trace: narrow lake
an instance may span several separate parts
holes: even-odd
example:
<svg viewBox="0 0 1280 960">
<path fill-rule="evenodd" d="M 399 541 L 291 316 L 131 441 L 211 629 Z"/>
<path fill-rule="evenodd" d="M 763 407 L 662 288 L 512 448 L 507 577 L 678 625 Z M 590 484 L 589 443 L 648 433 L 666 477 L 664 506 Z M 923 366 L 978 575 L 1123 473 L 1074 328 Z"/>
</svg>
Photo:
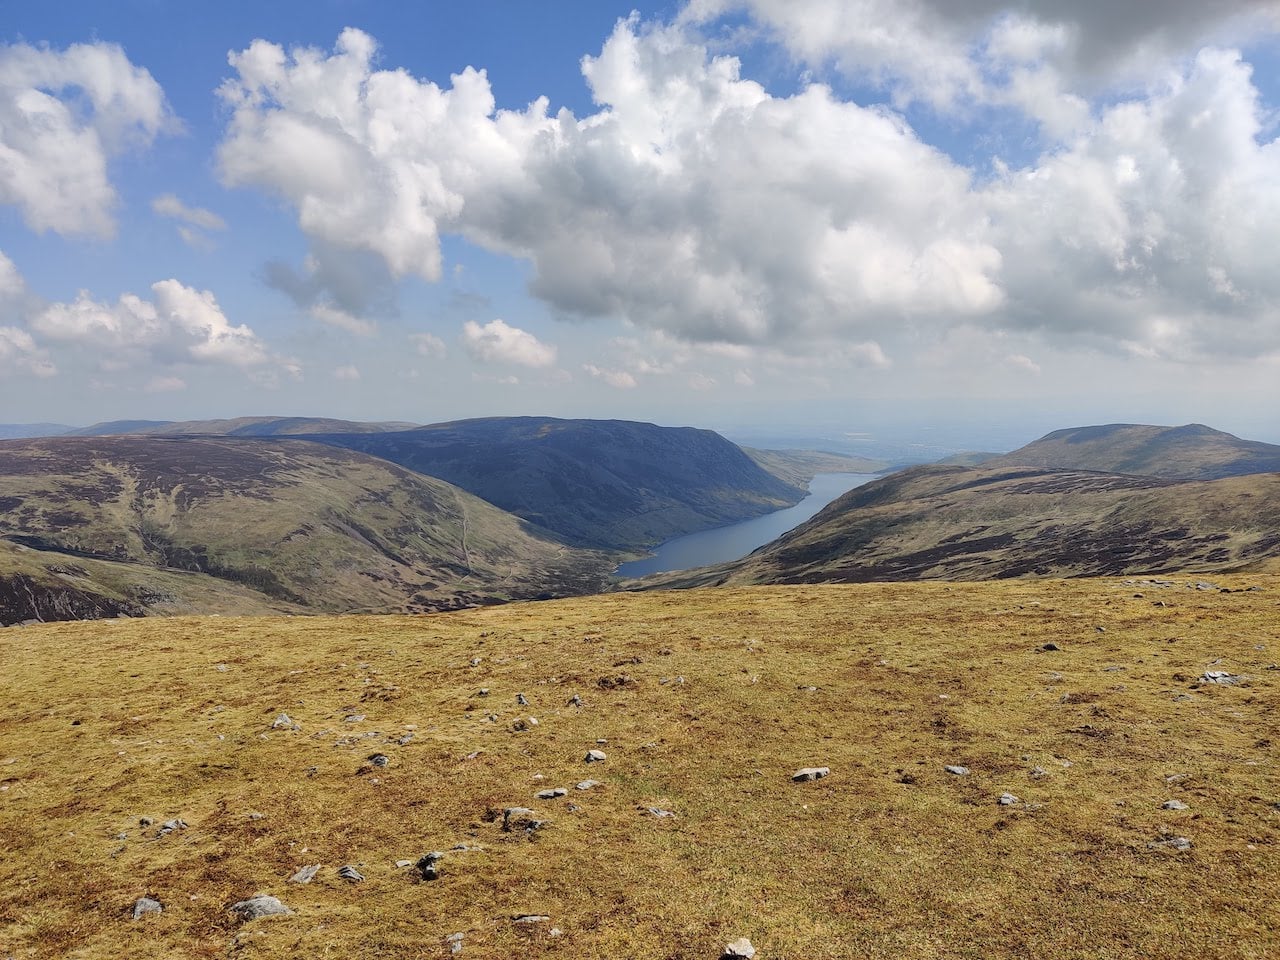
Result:
<svg viewBox="0 0 1280 960">
<path fill-rule="evenodd" d="M 807 520 L 845 492 L 875 479 L 878 475 L 838 473 L 817 475 L 810 483 L 808 496 L 798 504 L 757 518 L 676 538 L 659 545 L 651 557 L 622 564 L 615 573 L 621 577 L 639 577 L 654 573 L 681 570 L 739 559 Z"/>
</svg>

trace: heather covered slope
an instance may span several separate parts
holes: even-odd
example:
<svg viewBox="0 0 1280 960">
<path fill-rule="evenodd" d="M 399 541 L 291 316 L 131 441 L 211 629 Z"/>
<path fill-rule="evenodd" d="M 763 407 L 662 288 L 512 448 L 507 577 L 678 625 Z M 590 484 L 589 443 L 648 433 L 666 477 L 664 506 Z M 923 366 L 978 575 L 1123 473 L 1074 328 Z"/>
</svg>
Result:
<svg viewBox="0 0 1280 960">
<path fill-rule="evenodd" d="M 1058 430 L 1016 451 L 985 462 L 984 466 L 1031 466 L 1142 475 L 1173 479 L 1210 479 L 1259 473 L 1280 472 L 1280 446 L 1242 439 L 1200 424 L 1191 424 L 1175 427 L 1126 424 L 1111 424 Z"/>
<path fill-rule="evenodd" d="M 732 563 L 652 577 L 641 582 L 649 586 L 690 586 L 720 584 L 888 581 L 923 579 L 979 580 L 1025 576 L 1088 576 L 1179 571 L 1208 572 L 1246 568 L 1280 555 L 1280 474 L 1262 474 L 1211 481 L 1176 481 L 1138 476 L 1023 467 L 967 468 L 936 466 L 910 468 L 848 492 L 810 520 L 742 560 Z"/>
<path fill-rule="evenodd" d="M 448 484 L 357 453 L 295 441 L 204 438 L 109 437 L 10 441 L 0 444 L 0 537 L 44 556 L 43 568 L 90 559 L 161 570 L 194 572 L 253 590 L 264 600 L 319 611 L 431 609 L 514 598 L 587 592 L 601 587 L 613 562 L 610 557 L 569 547 L 554 537 Z M 6 622 L 25 618 L 20 607 L 5 614 Z M 92 592 L 94 576 L 81 577 L 85 589 Z"/>
<path fill-rule="evenodd" d="M 566 420 L 535 417 L 466 420 L 393 433 L 317 435 L 309 439 L 367 453 L 423 474 L 444 479 L 500 507 L 582 545 L 635 551 L 680 535 L 756 516 L 799 502 L 805 490 L 768 473 L 738 447 L 712 431 L 624 421 Z"/>
<path fill-rule="evenodd" d="M 748 936 L 763 958 L 1063 960 L 1104 957 L 1264 960 L 1280 943 L 1280 790 L 1272 745 L 1280 739 L 1280 673 L 1273 669 L 1279 579 L 1228 576 L 1210 591 L 1179 575 L 1166 585 L 1122 580 L 784 587 L 596 597 L 411 618 L 174 619 L 43 625 L 0 632 L 0 956 L 97 960 L 178 958 L 449 957 L 454 933 L 464 958 L 621 957 L 717 958 L 726 942 Z M 280 897 L 293 914 L 241 923 L 226 908 L 258 892 Z M 424 882 L 409 863 L 439 849 L 439 879 Z M 147 894 L 165 911 L 132 921 L 132 905 Z M 791 783 L 794 770 L 829 766 L 819 782 Z M 305 886 L 287 879 L 307 864 L 320 869 Z M 1232 675 L 1234 686 L 1205 682 L 1206 669 Z M 502 809 L 530 809 L 504 832 Z M 569 795 L 541 800 L 536 793 L 561 786 Z M 342 865 L 355 867 L 362 882 L 339 878 Z"/>
</svg>

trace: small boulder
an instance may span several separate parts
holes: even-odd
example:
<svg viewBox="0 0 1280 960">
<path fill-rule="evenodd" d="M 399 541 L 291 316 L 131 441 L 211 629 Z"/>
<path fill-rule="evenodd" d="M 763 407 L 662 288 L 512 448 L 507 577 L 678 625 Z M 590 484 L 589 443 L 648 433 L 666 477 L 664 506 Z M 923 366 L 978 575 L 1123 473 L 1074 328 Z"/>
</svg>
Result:
<svg viewBox="0 0 1280 960">
<path fill-rule="evenodd" d="M 289 878 L 289 882 L 300 884 L 307 884 L 311 882 L 317 874 L 321 867 L 320 864 L 304 866 Z"/>
<path fill-rule="evenodd" d="M 1171 799 L 1162 804 L 1162 809 L 1173 811 L 1184 811 L 1189 809 L 1189 806 L 1185 803 L 1175 799 Z"/>
<path fill-rule="evenodd" d="M 535 924 L 549 922 L 551 918 L 547 915 L 531 914 L 522 914 L 514 917 L 513 922 L 519 924 Z"/>
<path fill-rule="evenodd" d="M 1226 671 L 1211 670 L 1204 673 L 1200 678 L 1201 682 L 1210 684 L 1225 685 L 1236 685 L 1240 683 L 1242 679 L 1240 676 L 1232 674 Z"/>
<path fill-rule="evenodd" d="M 722 954 L 721 960 L 751 960 L 756 954 L 756 950 L 748 939 L 744 937 L 731 942 L 726 945 Z"/>
<path fill-rule="evenodd" d="M 439 875 L 439 870 L 438 863 L 445 855 L 439 851 L 433 851 L 420 858 L 415 865 L 424 881 L 432 881 L 438 879 Z"/>
<path fill-rule="evenodd" d="M 339 868 L 338 872 L 338 876 L 349 881 L 354 883 L 363 882 L 364 876 L 352 865 L 348 864 Z"/>
<path fill-rule="evenodd" d="M 230 907 L 229 911 L 238 915 L 242 920 L 250 921 L 269 916 L 278 915 L 289 915 L 294 912 L 286 906 L 276 897 L 267 895 L 258 895 L 248 899 L 237 902 Z"/>
<path fill-rule="evenodd" d="M 367 758 L 372 765 L 379 768 L 386 768 L 390 762 L 389 757 L 380 753 L 374 753 Z"/>
<path fill-rule="evenodd" d="M 1173 837 L 1156 841 L 1148 842 L 1148 847 L 1154 849 L 1171 849 L 1180 852 L 1184 852 L 1190 850 L 1192 846 L 1191 841 L 1184 837 Z"/>
<path fill-rule="evenodd" d="M 586 791 L 602 785 L 601 782 L 593 779 L 586 779 L 576 784 L 574 789 L 581 791 Z"/>
<path fill-rule="evenodd" d="M 1019 798 L 1007 792 L 999 797 L 997 801 L 998 805 L 1005 806 L 1012 806 L 1021 802 Z"/>
<path fill-rule="evenodd" d="M 287 713 L 282 712 L 275 720 L 270 727 L 276 730 L 287 730 L 296 731 L 301 729 L 300 725 L 293 721 Z"/>
<path fill-rule="evenodd" d="M 135 921 L 139 919 L 146 914 L 163 912 L 163 905 L 158 901 L 152 898 L 143 896 L 134 903 L 132 910 L 132 916 Z"/>
<path fill-rule="evenodd" d="M 830 767 L 817 767 L 813 768 L 802 768 L 796 771 L 791 778 L 793 782 L 804 782 L 815 781 L 827 777 L 830 773 Z"/>
<path fill-rule="evenodd" d="M 1053 652 L 1061 650 L 1060 646 L 1053 642 L 1044 643 L 1039 649 L 1046 652 Z"/>
<path fill-rule="evenodd" d="M 583 761 L 589 763 L 602 762 L 608 758 L 604 751 L 597 749 L 590 749 L 587 753 Z"/>
<path fill-rule="evenodd" d="M 553 788 L 540 791 L 535 794 L 536 798 L 542 800 L 549 800 L 556 799 L 567 796 L 568 792 L 567 788 Z"/>
<path fill-rule="evenodd" d="M 945 772 L 957 776 L 967 776 L 970 772 L 969 768 L 959 765 L 946 765 L 944 768 Z"/>
</svg>

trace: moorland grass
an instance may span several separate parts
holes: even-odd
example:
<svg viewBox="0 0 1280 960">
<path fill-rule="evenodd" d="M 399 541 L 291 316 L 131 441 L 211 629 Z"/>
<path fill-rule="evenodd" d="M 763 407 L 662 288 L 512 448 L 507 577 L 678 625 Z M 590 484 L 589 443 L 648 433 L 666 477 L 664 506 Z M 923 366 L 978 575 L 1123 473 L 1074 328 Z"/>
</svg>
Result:
<svg viewBox="0 0 1280 960">
<path fill-rule="evenodd" d="M 1280 739 L 1280 578 L 1265 574 L 1218 578 L 1231 592 L 1108 580 L 753 588 L 608 596 L 415 617 L 157 619 L 44 625 L 0 632 L 0 956 L 99 958 L 447 957 L 449 933 L 465 933 L 460 957 L 716 958 L 724 942 L 747 935 L 762 958 L 1266 958 L 1280 953 L 1280 786 L 1274 742 Z M 226 907 L 259 891 L 281 897 L 296 913 L 240 924 Z M 551 823 L 538 832 L 501 832 L 499 810 L 520 804 Z M 433 883 L 394 865 L 433 850 L 448 851 Z M 146 893 L 162 901 L 165 913 L 131 920 L 132 903 Z M 1236 687 L 1199 683 L 1207 668 L 1245 677 Z M 793 785 L 793 770 L 826 764 L 828 779 Z M 286 882 L 304 864 L 324 865 L 309 886 Z M 536 801 L 538 789 L 569 786 L 568 798 Z M 1175 836 L 1192 841 L 1187 852 L 1150 845 Z M 366 877 L 356 885 L 336 876 L 350 862 Z M 160 837 L 158 825 L 178 816 L 189 825 Z M 605 763 L 582 762 L 601 739 Z M 604 785 L 582 793 L 571 787 L 590 776 Z M 545 923 L 514 924 L 519 914 L 548 915 Z M 271 728 L 285 711 L 301 730 Z"/>
</svg>

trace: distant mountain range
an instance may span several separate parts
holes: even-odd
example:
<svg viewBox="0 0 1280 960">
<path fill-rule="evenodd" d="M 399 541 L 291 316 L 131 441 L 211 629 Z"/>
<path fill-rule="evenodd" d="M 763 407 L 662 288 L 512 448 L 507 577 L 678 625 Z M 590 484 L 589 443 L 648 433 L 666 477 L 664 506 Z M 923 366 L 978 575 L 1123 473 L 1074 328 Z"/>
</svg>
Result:
<svg viewBox="0 0 1280 960">
<path fill-rule="evenodd" d="M 158 436 L 205 435 L 234 436 L 296 436 L 320 433 L 356 433 L 392 431 L 415 428 L 417 424 L 405 422 L 361 422 L 326 418 L 258 416 L 197 421 L 151 421 L 131 420 L 103 422 L 79 429 L 68 429 L 64 435 L 75 436 L 141 435 Z"/>
<path fill-rule="evenodd" d="M 972 580 L 1024 576 L 1068 576 L 1240 569 L 1280 556 L 1280 455 L 1280 447 L 1244 440 L 1198 425 L 1174 427 L 1113 425 L 1057 431 L 1019 450 L 973 467 L 934 465 L 910 468 L 848 492 L 806 523 L 736 563 L 648 578 L 646 584 L 659 586 L 932 579 Z"/>
</svg>

